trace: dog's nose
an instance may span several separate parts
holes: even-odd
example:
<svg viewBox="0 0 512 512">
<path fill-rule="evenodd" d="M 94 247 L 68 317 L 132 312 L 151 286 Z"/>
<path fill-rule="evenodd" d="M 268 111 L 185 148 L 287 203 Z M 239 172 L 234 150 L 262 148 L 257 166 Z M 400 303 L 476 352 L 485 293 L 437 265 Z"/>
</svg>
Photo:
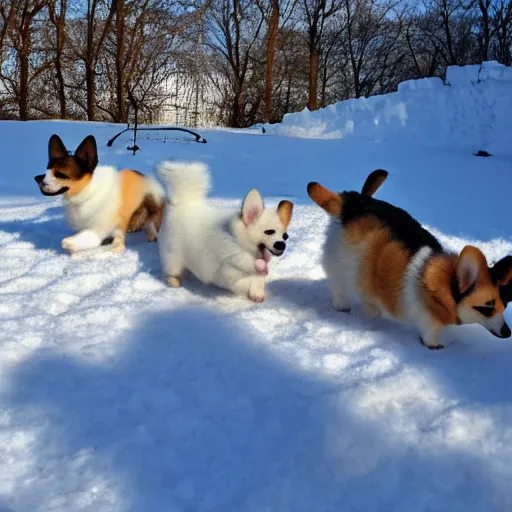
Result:
<svg viewBox="0 0 512 512">
<path fill-rule="evenodd" d="M 500 337 L 504 338 L 508 338 L 512 335 L 510 327 L 505 323 L 504 324 L 500 330 Z"/>
<path fill-rule="evenodd" d="M 282 241 L 278 241 L 274 243 L 274 249 L 275 249 L 282 252 L 285 250 L 286 246 L 286 244 Z"/>
<path fill-rule="evenodd" d="M 34 177 L 35 180 L 37 184 L 41 184 L 45 177 L 44 173 L 43 175 L 38 175 Z"/>
</svg>

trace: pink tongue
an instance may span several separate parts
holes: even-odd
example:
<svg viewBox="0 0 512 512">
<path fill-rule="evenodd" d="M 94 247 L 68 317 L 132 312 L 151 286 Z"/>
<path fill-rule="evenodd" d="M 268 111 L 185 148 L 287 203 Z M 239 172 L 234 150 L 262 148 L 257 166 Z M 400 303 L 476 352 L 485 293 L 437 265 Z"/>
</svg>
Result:
<svg viewBox="0 0 512 512">
<path fill-rule="evenodd" d="M 268 262 L 270 261 L 272 256 L 268 249 L 265 246 L 265 249 L 263 251 L 263 257 L 266 262 Z"/>
</svg>

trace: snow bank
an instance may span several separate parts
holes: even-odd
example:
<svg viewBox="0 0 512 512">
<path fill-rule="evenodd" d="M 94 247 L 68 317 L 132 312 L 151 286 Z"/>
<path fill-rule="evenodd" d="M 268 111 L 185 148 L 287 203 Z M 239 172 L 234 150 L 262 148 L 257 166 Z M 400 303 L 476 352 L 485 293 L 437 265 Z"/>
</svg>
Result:
<svg viewBox="0 0 512 512">
<path fill-rule="evenodd" d="M 394 141 L 475 152 L 480 149 L 486 150 L 492 154 L 512 154 L 512 69 L 491 60 L 482 64 L 462 67 L 454 66 L 448 68 L 445 81 L 439 78 L 429 78 L 407 81 L 400 84 L 397 92 L 379 96 L 347 100 L 313 112 L 306 109 L 299 113 L 285 115 L 281 124 L 267 127 L 268 132 L 289 136 L 308 138 L 346 138 L 352 136 L 368 138 L 377 142 Z"/>
</svg>

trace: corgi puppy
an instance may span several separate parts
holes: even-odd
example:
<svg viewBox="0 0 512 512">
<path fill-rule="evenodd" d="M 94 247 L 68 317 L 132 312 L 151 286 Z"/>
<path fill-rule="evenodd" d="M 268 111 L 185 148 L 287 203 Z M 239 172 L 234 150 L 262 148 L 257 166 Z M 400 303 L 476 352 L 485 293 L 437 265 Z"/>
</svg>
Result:
<svg viewBox="0 0 512 512">
<path fill-rule="evenodd" d="M 280 256 L 284 253 L 288 236 L 286 231 L 292 216 L 293 204 L 288 201 L 281 201 L 277 208 L 265 208 L 263 199 L 257 190 L 253 189 L 244 198 L 240 212 L 224 215 L 207 202 L 207 195 L 210 189 L 210 176 L 206 165 L 201 163 L 161 162 L 158 171 L 167 188 L 170 206 L 166 205 L 159 241 L 159 246 L 162 268 L 170 286 L 177 287 L 181 285 L 184 271 L 188 270 L 205 284 L 212 284 L 246 297 L 255 302 L 263 302 L 265 295 L 265 277 L 268 273 L 268 264 L 272 255 Z"/>
<path fill-rule="evenodd" d="M 489 269 L 485 256 L 477 247 L 467 246 L 458 255 L 445 252 L 438 240 L 405 211 L 390 204 L 372 197 L 388 176 L 387 171 L 377 170 L 368 176 L 361 193 L 353 191 L 335 193 L 315 182 L 308 183 L 308 196 L 331 215 L 324 248 L 323 263 L 334 307 L 339 310 L 348 312 L 351 308 L 354 297 L 359 298 L 367 315 L 372 318 L 380 315 L 415 327 L 419 330 L 421 341 L 430 349 L 443 348 L 439 341 L 440 329 L 446 325 L 479 323 L 497 337 L 508 338 L 512 333 L 503 316 L 508 283 L 512 280 L 512 256 L 506 257 Z"/>
<path fill-rule="evenodd" d="M 163 214 L 165 195 L 163 188 L 156 180 L 133 170 L 123 170 L 118 172 L 111 166 L 98 166 L 97 142 L 92 135 L 87 136 L 80 144 L 73 155 L 69 154 L 60 137 L 54 134 L 49 140 L 48 150 L 49 158 L 46 173 L 34 177 L 42 194 L 48 196 L 63 195 L 67 219 L 70 224 L 78 233 L 62 240 L 62 247 L 71 253 L 98 247 L 108 238 L 113 238 L 111 248 L 113 252 L 122 252 L 125 247 L 125 234 L 143 229 L 150 242 L 156 241 Z"/>
</svg>

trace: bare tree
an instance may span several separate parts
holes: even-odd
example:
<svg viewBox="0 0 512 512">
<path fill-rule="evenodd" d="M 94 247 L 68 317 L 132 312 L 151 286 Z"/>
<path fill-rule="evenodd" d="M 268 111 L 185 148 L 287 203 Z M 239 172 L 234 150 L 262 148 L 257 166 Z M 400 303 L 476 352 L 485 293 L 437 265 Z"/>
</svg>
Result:
<svg viewBox="0 0 512 512">
<path fill-rule="evenodd" d="M 491 23 L 493 32 L 495 38 L 493 54 L 493 57 L 506 66 L 512 65 L 512 1 L 501 0 L 494 3 Z"/>
<path fill-rule="evenodd" d="M 272 106 L 273 91 L 274 65 L 278 42 L 279 30 L 284 30 L 287 26 L 295 10 L 298 0 L 264 0 L 263 2 L 256 0 L 267 22 L 266 48 L 265 69 L 265 102 L 263 116 L 264 121 L 270 121 L 273 117 L 273 104 Z"/>
<path fill-rule="evenodd" d="M 5 88 L 11 92 L 15 99 L 21 120 L 27 120 L 29 116 L 29 109 L 30 87 L 32 83 L 50 64 L 33 45 L 35 33 L 37 29 L 36 22 L 37 17 L 46 6 L 46 0 L 23 0 L 15 2 L 4 1 L 0 5 L 1 16 L 4 21 L 5 32 L 4 37 L 8 40 L 13 59 L 13 64 L 2 70 L 0 77 Z"/>
<path fill-rule="evenodd" d="M 117 4 L 118 0 L 110 0 L 109 4 L 102 5 L 100 0 L 87 0 L 87 10 L 85 19 L 86 31 L 86 43 L 78 55 L 84 63 L 85 69 L 86 101 L 86 108 L 87 118 L 90 122 L 95 119 L 96 101 L 96 86 L 97 66 L 100 58 L 103 45 L 111 27 L 112 21 L 117 11 Z"/>
<path fill-rule="evenodd" d="M 342 5 L 340 0 L 303 0 L 302 5 L 306 23 L 306 30 L 309 53 L 309 81 L 308 100 L 307 107 L 311 110 L 316 110 L 318 107 L 318 80 L 320 56 L 324 46 L 324 31 L 327 21 L 341 9 Z"/>
<path fill-rule="evenodd" d="M 49 19 L 55 30 L 54 49 L 55 55 L 54 60 L 54 64 L 57 82 L 57 92 L 59 100 L 60 112 L 61 119 L 65 119 L 67 115 L 65 83 L 64 77 L 63 62 L 66 39 L 66 26 L 67 4 L 67 0 L 48 0 L 48 6 Z"/>
<path fill-rule="evenodd" d="M 124 36 L 125 32 L 125 0 L 117 0 L 116 19 L 116 56 L 115 60 L 116 64 L 116 87 L 117 113 L 115 121 L 120 122 L 127 122 L 126 101 L 126 83 L 124 73 L 124 63 L 125 40 Z"/>
<path fill-rule="evenodd" d="M 247 124 L 245 115 L 246 107 L 246 88 L 251 71 L 251 64 L 255 56 L 255 49 L 260 38 L 261 31 L 265 18 L 261 11 L 252 0 L 214 0 L 208 16 L 210 27 L 209 33 L 210 37 L 209 44 L 217 56 L 221 71 L 230 85 L 231 93 L 231 110 L 229 124 L 234 127 L 241 127 Z"/>
</svg>

